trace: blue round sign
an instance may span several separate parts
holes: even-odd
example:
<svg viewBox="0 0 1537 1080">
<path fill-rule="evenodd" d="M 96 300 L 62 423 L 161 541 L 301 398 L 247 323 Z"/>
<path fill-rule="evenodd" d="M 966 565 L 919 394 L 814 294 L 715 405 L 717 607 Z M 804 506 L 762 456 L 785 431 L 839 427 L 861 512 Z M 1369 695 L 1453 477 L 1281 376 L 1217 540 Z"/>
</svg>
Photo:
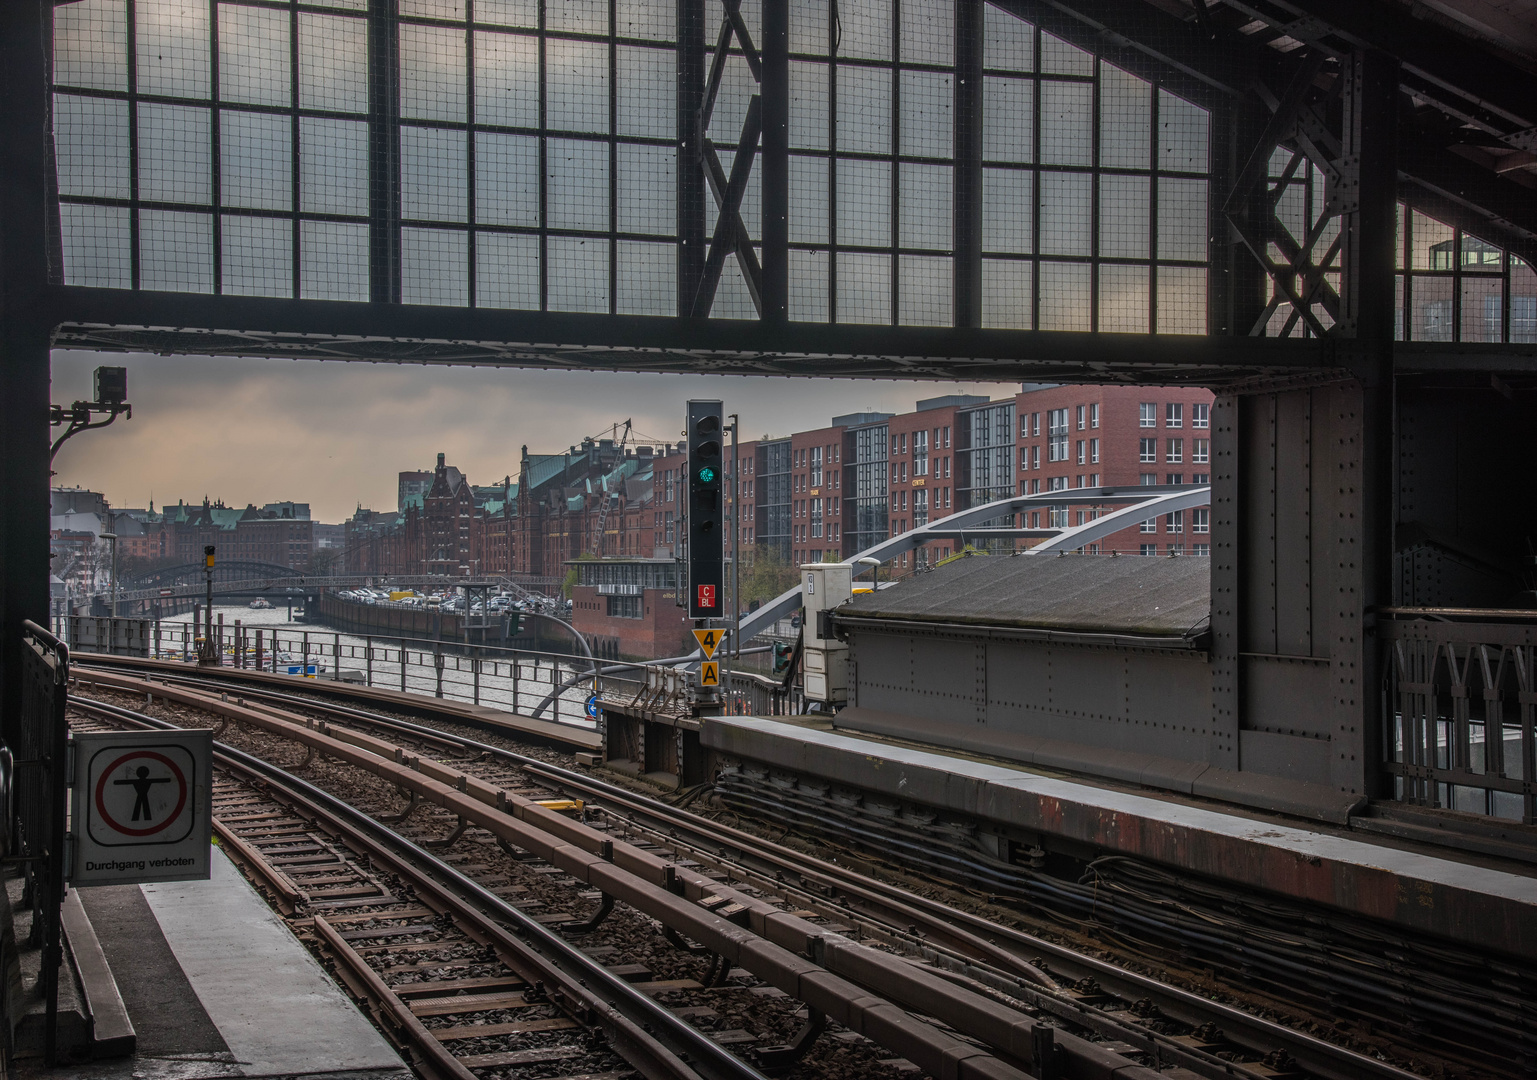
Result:
<svg viewBox="0 0 1537 1080">
<path fill-rule="evenodd" d="M 601 710 L 599 704 L 599 699 L 597 694 L 592 694 L 585 700 L 585 709 L 587 716 L 591 719 L 595 720 L 599 719 Z"/>
</svg>

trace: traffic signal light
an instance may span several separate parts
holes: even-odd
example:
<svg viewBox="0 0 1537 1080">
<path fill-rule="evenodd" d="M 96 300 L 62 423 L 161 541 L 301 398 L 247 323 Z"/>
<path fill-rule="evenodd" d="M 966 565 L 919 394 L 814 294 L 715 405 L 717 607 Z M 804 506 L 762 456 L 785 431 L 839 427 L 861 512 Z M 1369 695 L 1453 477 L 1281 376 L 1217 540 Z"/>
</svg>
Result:
<svg viewBox="0 0 1537 1080">
<path fill-rule="evenodd" d="M 723 403 L 715 401 L 688 401 L 687 439 L 688 477 L 688 585 L 689 617 L 696 619 L 718 618 L 724 615 L 724 585 L 723 424 Z"/>
<path fill-rule="evenodd" d="M 773 646 L 773 658 L 772 675 L 776 678 L 783 678 L 789 671 L 792 658 L 792 647 L 786 642 L 775 642 Z"/>
</svg>

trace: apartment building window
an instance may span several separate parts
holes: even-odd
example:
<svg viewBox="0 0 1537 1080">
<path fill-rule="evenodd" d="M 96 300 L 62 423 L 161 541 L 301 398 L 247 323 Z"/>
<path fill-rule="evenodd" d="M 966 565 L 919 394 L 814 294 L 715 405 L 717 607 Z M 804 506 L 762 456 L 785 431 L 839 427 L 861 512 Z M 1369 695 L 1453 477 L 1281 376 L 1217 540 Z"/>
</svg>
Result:
<svg viewBox="0 0 1537 1080">
<path fill-rule="evenodd" d="M 929 507 L 928 492 L 924 490 L 915 490 L 913 494 L 912 508 L 913 512 L 913 527 L 920 527 L 927 524 L 929 519 L 928 515 Z"/>
<path fill-rule="evenodd" d="M 1030 482 L 1030 494 L 1039 494 L 1041 489 L 1039 479 L 1035 479 Z"/>
<path fill-rule="evenodd" d="M 1082 405 L 1077 405 L 1075 412 L 1076 430 L 1085 430 L 1086 426 L 1086 406 Z"/>
<path fill-rule="evenodd" d="M 1087 449 L 1085 440 L 1076 440 L 1076 463 L 1080 465 L 1087 463 Z"/>
<path fill-rule="evenodd" d="M 1052 477 L 1047 479 L 1047 491 L 1067 490 L 1068 486 L 1067 476 Z"/>
<path fill-rule="evenodd" d="M 1210 483 L 1210 477 L 1209 473 L 1196 473 L 1192 475 L 1192 483 L 1204 485 Z"/>
<path fill-rule="evenodd" d="M 1036 512 L 1032 512 L 1030 516 L 1031 520 L 1030 528 L 1035 529 L 1040 528 L 1040 515 L 1038 511 Z"/>
<path fill-rule="evenodd" d="M 1089 405 L 1090 425 L 1091 429 L 1098 429 L 1100 425 L 1100 407 L 1098 403 L 1094 403 Z"/>
<path fill-rule="evenodd" d="M 1139 404 L 1139 426 L 1145 428 L 1152 428 L 1156 427 L 1156 403 L 1144 402 Z"/>
<path fill-rule="evenodd" d="M 1194 508 L 1191 513 L 1191 524 L 1193 533 L 1201 534 L 1210 533 L 1210 508 Z"/>
<path fill-rule="evenodd" d="M 1171 403 L 1166 403 L 1166 427 L 1171 428 L 1181 428 L 1183 425 L 1183 405 L 1180 403 Z"/>
<path fill-rule="evenodd" d="M 675 499 L 675 470 L 666 470 L 664 481 L 664 501 L 671 502 Z"/>
<path fill-rule="evenodd" d="M 1166 531 L 1171 534 L 1179 534 L 1183 533 L 1183 527 L 1184 511 L 1174 511 L 1166 515 Z"/>
<path fill-rule="evenodd" d="M 1040 424 L 1040 413 L 1036 412 L 1031 414 L 1032 437 L 1037 437 L 1041 435 Z"/>
<path fill-rule="evenodd" d="M 1021 471 L 1028 471 L 1030 467 L 1030 447 L 1022 446 L 1020 449 L 1020 467 Z"/>
<path fill-rule="evenodd" d="M 1183 460 L 1183 439 L 1168 439 L 1166 445 L 1166 463 L 1181 463 Z"/>
<path fill-rule="evenodd" d="M 1088 479 L 1088 487 L 1098 487 L 1100 484 L 1100 474 L 1089 474 Z"/>
<path fill-rule="evenodd" d="M 1031 414 L 1019 413 L 1019 438 L 1024 439 L 1031 437 Z"/>
<path fill-rule="evenodd" d="M 606 614 L 611 617 L 638 619 L 643 618 L 643 596 L 606 596 Z"/>
<path fill-rule="evenodd" d="M 673 511 L 665 511 L 664 528 L 665 543 L 672 544 L 675 539 L 675 516 Z"/>
<path fill-rule="evenodd" d="M 1100 463 L 1100 442 L 1099 438 L 1089 439 L 1089 457 L 1090 463 Z"/>
<path fill-rule="evenodd" d="M 950 448 L 951 444 L 951 429 L 948 425 L 943 428 L 943 442 L 944 448 Z"/>
<path fill-rule="evenodd" d="M 1193 439 L 1191 461 L 1195 463 L 1208 463 L 1210 456 L 1210 439 Z"/>
<path fill-rule="evenodd" d="M 1192 410 L 1191 427 L 1204 429 L 1209 427 L 1209 419 L 1210 405 L 1205 403 L 1192 404 Z"/>
<path fill-rule="evenodd" d="M 1171 556 L 1176 556 L 1183 555 L 1185 546 L 1181 543 L 1171 543 L 1167 545 L 1167 553 Z"/>
<path fill-rule="evenodd" d="M 913 432 L 912 440 L 913 462 L 913 476 L 928 476 L 929 457 L 928 432 L 924 431 Z"/>
<path fill-rule="evenodd" d="M 1139 458 L 1140 462 L 1147 463 L 1156 462 L 1156 439 L 1148 438 L 1143 438 L 1139 440 Z"/>
<path fill-rule="evenodd" d="M 1076 526 L 1081 526 L 1085 524 L 1085 512 L 1081 510 L 1075 512 L 1075 522 Z"/>
<path fill-rule="evenodd" d="M 820 538 L 823 534 L 823 498 L 811 498 L 810 503 L 811 533 L 812 538 Z"/>
<path fill-rule="evenodd" d="M 823 447 L 815 447 L 810 449 L 810 486 L 814 488 L 821 488 L 823 481 Z"/>
<path fill-rule="evenodd" d="M 1196 557 L 1210 557 L 1210 544 L 1193 544 L 1191 551 L 1192 555 Z"/>
<path fill-rule="evenodd" d="M 1139 553 L 1143 556 L 1156 556 L 1157 552 L 1156 548 L 1156 544 L 1141 544 Z"/>
<path fill-rule="evenodd" d="M 1055 462 L 1068 460 L 1068 410 L 1065 408 L 1049 411 L 1049 434 L 1048 461 Z"/>
<path fill-rule="evenodd" d="M 1037 444 L 1031 447 L 1031 467 L 1034 469 L 1040 469 L 1040 446 Z"/>
<path fill-rule="evenodd" d="M 944 507 L 948 510 L 951 506 L 951 488 L 947 487 L 942 490 L 944 501 Z"/>
<path fill-rule="evenodd" d="M 1149 519 L 1141 522 L 1140 529 L 1141 533 L 1155 533 L 1157 530 L 1156 519 Z M 1150 552 L 1144 551 L 1144 555 Z"/>
<path fill-rule="evenodd" d="M 1166 483 L 1170 485 L 1182 485 L 1184 481 L 1183 473 L 1171 473 L 1166 475 Z"/>
</svg>

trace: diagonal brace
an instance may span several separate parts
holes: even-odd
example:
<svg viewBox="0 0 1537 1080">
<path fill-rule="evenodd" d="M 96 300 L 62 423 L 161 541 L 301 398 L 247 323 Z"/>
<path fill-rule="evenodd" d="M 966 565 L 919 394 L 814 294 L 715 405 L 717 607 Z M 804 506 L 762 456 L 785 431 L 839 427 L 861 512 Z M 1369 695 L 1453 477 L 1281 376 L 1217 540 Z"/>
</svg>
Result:
<svg viewBox="0 0 1537 1080">
<path fill-rule="evenodd" d="M 711 309 L 726 255 L 737 248 L 740 239 L 737 229 L 741 204 L 756 155 L 761 129 L 761 97 L 755 94 L 750 102 L 716 227 L 691 312 L 694 317 L 706 317 Z"/>
</svg>

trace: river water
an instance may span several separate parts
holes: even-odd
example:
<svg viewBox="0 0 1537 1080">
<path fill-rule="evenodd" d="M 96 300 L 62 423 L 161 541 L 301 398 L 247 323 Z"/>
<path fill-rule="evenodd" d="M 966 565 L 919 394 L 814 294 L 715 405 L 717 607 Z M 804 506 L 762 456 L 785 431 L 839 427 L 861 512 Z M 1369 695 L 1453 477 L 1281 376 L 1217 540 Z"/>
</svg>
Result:
<svg viewBox="0 0 1537 1080">
<path fill-rule="evenodd" d="M 286 606 L 255 610 L 239 603 L 215 604 L 214 619 L 223 618 L 225 644 L 232 644 L 236 620 L 248 632 L 248 665 L 254 665 L 254 629 L 262 630 L 264 668 L 271 671 L 272 639 L 278 639 L 279 671 L 288 668 L 296 675 L 307 644 L 309 665 L 321 668 L 313 677 L 333 679 L 338 668 L 334 653 L 339 647 L 341 672 L 366 677 L 371 672 L 370 685 L 434 696 L 440 688 L 430 642 L 406 642 L 405 686 L 401 686 L 400 639 L 378 636 L 372 638 L 373 656 L 370 666 L 365 636 L 333 630 L 321 623 L 290 622 Z M 587 665 L 534 654 L 487 648 L 483 653 L 478 689 L 470 658 L 445 652 L 440 695 L 447 699 L 473 703 L 530 716 L 556 686 L 577 674 L 591 671 Z M 563 691 L 539 714 L 541 718 L 593 730 L 597 722 L 586 714 L 586 704 L 594 689 L 590 677 Z M 165 658 L 180 657 L 191 628 L 191 613 L 160 620 L 160 655 Z M 224 664 L 234 664 L 233 656 L 226 654 Z"/>
</svg>

